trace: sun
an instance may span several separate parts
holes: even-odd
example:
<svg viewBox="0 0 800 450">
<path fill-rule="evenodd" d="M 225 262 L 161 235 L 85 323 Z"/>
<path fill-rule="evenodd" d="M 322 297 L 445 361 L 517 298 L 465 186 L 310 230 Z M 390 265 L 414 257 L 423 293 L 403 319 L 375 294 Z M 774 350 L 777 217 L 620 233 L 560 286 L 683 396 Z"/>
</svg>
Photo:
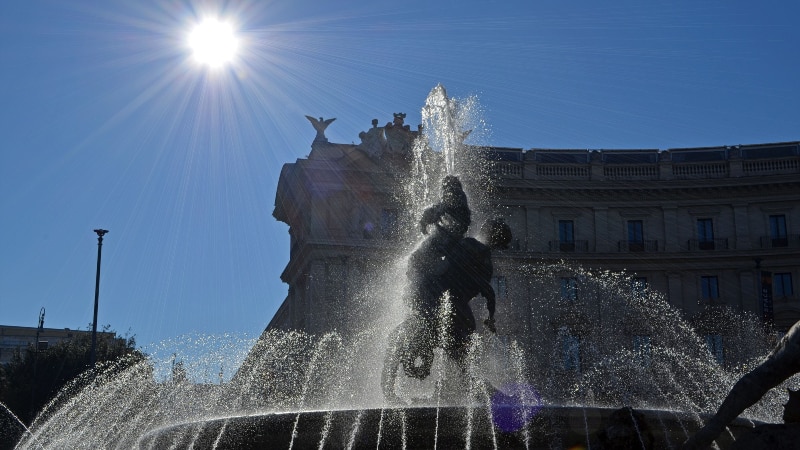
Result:
<svg viewBox="0 0 800 450">
<path fill-rule="evenodd" d="M 214 18 L 209 18 L 196 25 L 190 34 L 188 40 L 189 45 L 193 52 L 193 56 L 197 62 L 213 68 L 218 68 L 232 61 L 236 55 L 238 48 L 238 40 L 231 25 L 226 22 L 222 22 Z"/>
</svg>

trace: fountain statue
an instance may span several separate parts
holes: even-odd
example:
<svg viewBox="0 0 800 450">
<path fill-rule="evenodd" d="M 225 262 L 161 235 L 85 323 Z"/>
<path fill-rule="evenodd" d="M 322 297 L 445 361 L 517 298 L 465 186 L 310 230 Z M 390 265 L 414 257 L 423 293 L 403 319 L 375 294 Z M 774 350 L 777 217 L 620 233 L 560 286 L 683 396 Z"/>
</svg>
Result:
<svg viewBox="0 0 800 450">
<path fill-rule="evenodd" d="M 387 400 L 397 402 L 394 387 L 398 366 L 402 364 L 406 375 L 423 380 L 429 376 L 434 357 L 434 348 L 440 346 L 466 372 L 465 358 L 471 337 L 476 330 L 476 323 L 469 301 L 479 294 L 487 301 L 488 318 L 483 322 L 489 331 L 495 332 L 495 293 L 490 283 L 492 274 L 491 249 L 474 238 L 464 236 L 471 222 L 471 212 L 461 183 L 457 176 L 449 175 L 442 179 L 441 202 L 425 209 L 420 220 L 420 231 L 427 237 L 410 256 L 407 273 L 411 292 L 409 296 L 412 312 L 391 334 L 384 364 L 382 387 Z M 511 239 L 511 230 L 504 221 L 497 219 L 488 223 L 486 237 L 493 248 L 506 248 Z M 446 317 L 441 317 L 442 301 L 448 301 L 453 308 L 444 308 Z M 429 235 L 429 225 L 433 228 Z"/>
<path fill-rule="evenodd" d="M 706 449 L 722 433 L 726 426 L 746 409 L 756 403 L 769 391 L 785 381 L 792 376 L 800 372 L 800 322 L 796 322 L 790 329 L 764 361 L 754 369 L 743 376 L 733 387 L 719 408 L 718 412 L 693 436 L 684 445 L 684 449 Z M 784 421 L 788 417 L 790 421 L 797 419 L 796 402 L 789 401 L 784 417 Z M 788 436 L 792 445 L 797 445 L 800 441 L 800 429 L 795 429 L 793 434 Z M 775 447 L 774 441 L 770 449 L 795 447 Z"/>
</svg>

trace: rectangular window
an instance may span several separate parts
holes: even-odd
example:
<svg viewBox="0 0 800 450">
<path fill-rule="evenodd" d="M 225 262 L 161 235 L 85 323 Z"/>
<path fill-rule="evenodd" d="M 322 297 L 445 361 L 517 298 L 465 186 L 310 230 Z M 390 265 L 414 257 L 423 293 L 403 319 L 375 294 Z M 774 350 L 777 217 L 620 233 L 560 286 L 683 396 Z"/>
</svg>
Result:
<svg viewBox="0 0 800 450">
<path fill-rule="evenodd" d="M 697 235 L 699 247 L 702 250 L 714 250 L 714 243 L 713 222 L 711 218 L 704 218 L 702 219 L 697 219 Z"/>
<path fill-rule="evenodd" d="M 574 222 L 571 220 L 559 220 L 558 224 L 559 228 L 559 243 L 561 251 L 575 251 L 574 230 Z"/>
<path fill-rule="evenodd" d="M 651 359 L 650 335 L 633 335 L 633 351 L 636 362 L 643 367 L 649 367 Z"/>
<path fill-rule="evenodd" d="M 712 356 L 717 363 L 721 365 L 724 363 L 724 358 L 723 337 L 718 334 L 709 334 L 705 336 L 706 344 Z"/>
<path fill-rule="evenodd" d="M 631 281 L 631 293 L 634 299 L 638 300 L 643 299 L 647 297 L 648 286 L 646 277 L 634 277 Z"/>
<path fill-rule="evenodd" d="M 495 292 L 496 299 L 507 299 L 507 291 L 506 276 L 496 276 L 491 278 L 491 284 Z"/>
<path fill-rule="evenodd" d="M 774 273 L 772 281 L 773 295 L 776 297 L 792 297 L 793 293 L 793 289 L 791 273 Z"/>
<path fill-rule="evenodd" d="M 637 243 L 641 244 L 644 240 L 643 231 L 643 220 L 630 220 L 627 222 L 628 238 L 628 243 Z"/>
<path fill-rule="evenodd" d="M 562 346 L 563 368 L 565 371 L 580 372 L 580 341 L 578 337 L 567 332 L 563 334 Z"/>
<path fill-rule="evenodd" d="M 577 279 L 573 277 L 562 277 L 560 280 L 560 286 L 561 300 L 572 303 L 576 302 L 578 298 L 577 293 Z"/>
<path fill-rule="evenodd" d="M 394 239 L 398 237 L 398 214 L 396 209 L 383 209 L 381 215 L 381 221 L 380 225 L 381 235 L 384 239 Z"/>
<path fill-rule="evenodd" d="M 644 251 L 645 249 L 643 230 L 643 220 L 629 220 L 627 224 L 628 246 L 628 250 L 633 252 L 638 251 Z"/>
<path fill-rule="evenodd" d="M 788 246 L 788 239 L 785 215 L 769 215 L 770 229 L 770 236 L 772 247 L 784 247 Z"/>
<path fill-rule="evenodd" d="M 704 300 L 708 300 L 719 299 L 718 276 L 701 276 L 701 287 L 702 297 Z"/>
</svg>

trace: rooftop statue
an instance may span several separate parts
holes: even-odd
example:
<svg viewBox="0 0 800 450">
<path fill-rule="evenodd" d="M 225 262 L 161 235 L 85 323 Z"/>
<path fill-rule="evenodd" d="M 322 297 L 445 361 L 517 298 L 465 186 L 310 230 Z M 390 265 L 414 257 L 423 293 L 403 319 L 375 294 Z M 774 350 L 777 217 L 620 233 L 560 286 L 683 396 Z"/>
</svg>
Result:
<svg viewBox="0 0 800 450">
<path fill-rule="evenodd" d="M 362 142 L 357 147 L 363 150 L 371 157 L 376 158 L 381 156 L 386 146 L 386 139 L 384 135 L 384 128 L 378 127 L 378 119 L 372 119 L 372 128 L 365 132 L 358 133 Z"/>
<path fill-rule="evenodd" d="M 410 126 L 404 124 L 406 113 L 393 113 L 393 122 L 387 124 L 384 128 L 389 151 L 393 153 L 403 155 L 410 154 L 414 137 L 414 133 L 410 130 Z"/>
<path fill-rule="evenodd" d="M 790 329 L 764 361 L 756 368 L 742 377 L 733 387 L 722 403 L 717 413 L 697 433 L 684 443 L 683 449 L 704 449 L 710 446 L 729 424 L 747 408 L 753 405 L 758 401 L 769 391 L 800 371 L 800 322 L 796 322 Z M 784 420 L 797 420 L 797 413 L 794 408 L 796 403 L 789 400 L 784 415 Z"/>
<path fill-rule="evenodd" d="M 305 117 L 310 121 L 317 133 L 313 142 L 316 143 L 322 142 L 323 143 L 327 143 L 328 141 L 324 134 L 325 130 L 336 118 L 332 118 L 325 120 L 321 116 L 319 119 L 306 115 Z"/>
</svg>

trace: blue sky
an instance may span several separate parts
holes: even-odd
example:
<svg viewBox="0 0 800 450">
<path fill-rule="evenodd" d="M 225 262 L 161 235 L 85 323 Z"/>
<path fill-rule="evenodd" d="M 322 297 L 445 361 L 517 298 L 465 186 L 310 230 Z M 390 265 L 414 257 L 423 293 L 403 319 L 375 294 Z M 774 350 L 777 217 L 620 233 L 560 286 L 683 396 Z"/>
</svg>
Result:
<svg viewBox="0 0 800 450">
<path fill-rule="evenodd" d="M 142 347 L 184 334 L 261 333 L 287 293 L 279 275 L 288 261 L 289 229 L 271 217 L 280 167 L 308 154 L 315 132 L 303 115 L 337 117 L 326 133 L 332 142 L 355 143 L 374 117 L 386 124 L 395 112 L 406 112 L 412 128 L 421 121 L 419 111 L 430 88 L 441 82 L 454 97 L 478 96 L 491 133 L 482 144 L 528 148 L 669 148 L 793 141 L 800 139 L 800 117 L 798 5 L 793 2 L 681 1 L 675 2 L 509 1 L 490 6 L 483 1 L 329 2 L 303 0 L 206 2 L 73 1 L 2 2 L 0 9 L 0 325 L 36 326 L 40 307 L 47 308 L 45 327 L 87 329 L 92 319 L 98 226 L 110 230 L 104 241 L 99 320 L 121 333 L 131 330 Z M 235 23 L 243 47 L 234 65 L 212 72 L 192 61 L 186 41 L 192 25 L 205 15 L 218 15 Z"/>
</svg>

